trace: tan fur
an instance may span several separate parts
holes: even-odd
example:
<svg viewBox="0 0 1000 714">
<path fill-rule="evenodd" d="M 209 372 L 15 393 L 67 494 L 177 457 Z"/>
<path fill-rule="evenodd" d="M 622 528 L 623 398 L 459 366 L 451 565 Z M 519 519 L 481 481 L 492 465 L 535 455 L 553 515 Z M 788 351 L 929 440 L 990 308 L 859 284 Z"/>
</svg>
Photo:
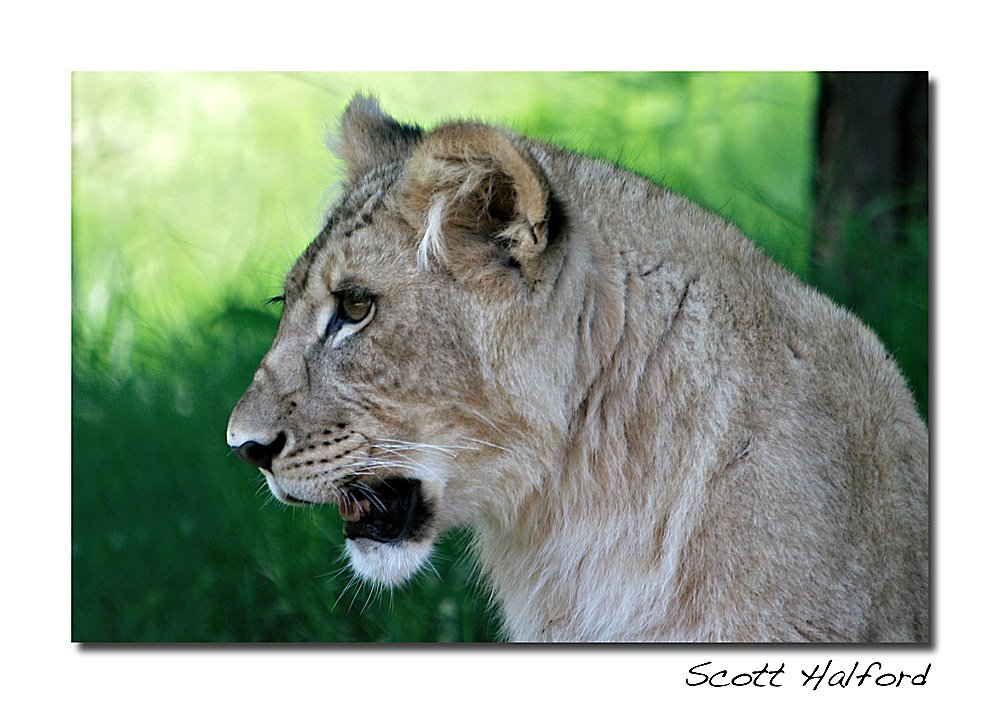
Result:
<svg viewBox="0 0 1000 714">
<path fill-rule="evenodd" d="M 919 641 L 928 639 L 928 435 L 894 362 L 875 336 L 857 320 L 768 260 L 734 228 L 686 201 L 618 168 L 475 123 L 448 124 L 427 135 L 388 119 L 372 100 L 360 98 L 347 109 L 340 152 L 348 163 L 348 184 L 329 224 L 288 275 L 284 314 L 274 344 L 229 422 L 229 444 L 288 439 L 266 476 L 276 496 L 290 502 L 335 502 L 348 478 L 375 479 L 393 473 L 419 478 L 434 515 L 421 539 L 401 543 L 349 542 L 353 565 L 362 575 L 393 585 L 421 568 L 438 533 L 460 524 L 474 527 L 477 551 L 511 639 L 580 641 Z M 336 290 L 348 279 L 374 292 L 378 309 L 370 323 L 333 347 L 322 338 Z"/>
</svg>

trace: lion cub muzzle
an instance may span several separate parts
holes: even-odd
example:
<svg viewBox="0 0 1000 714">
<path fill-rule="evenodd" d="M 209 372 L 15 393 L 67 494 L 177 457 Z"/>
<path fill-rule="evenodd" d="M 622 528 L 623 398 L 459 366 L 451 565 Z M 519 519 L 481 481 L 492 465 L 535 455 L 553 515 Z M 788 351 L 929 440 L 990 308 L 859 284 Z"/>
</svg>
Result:
<svg viewBox="0 0 1000 714">
<path fill-rule="evenodd" d="M 356 475 L 348 474 L 334 479 L 333 497 L 343 521 L 343 534 L 347 540 L 366 539 L 381 543 L 398 543 L 419 540 L 426 535 L 431 518 L 431 505 L 424 496 L 420 480 L 394 475 L 386 475 L 376 479 L 363 479 Z M 274 464 L 289 444 L 289 439 L 283 431 L 269 441 L 265 437 L 258 440 L 239 435 L 230 429 L 230 446 L 234 454 L 261 470 L 276 498 L 292 505 L 305 505 L 315 501 L 311 498 L 303 498 L 290 492 L 289 483 L 284 483 L 276 476 Z M 289 451 L 293 454 L 298 450 L 292 445 Z"/>
</svg>

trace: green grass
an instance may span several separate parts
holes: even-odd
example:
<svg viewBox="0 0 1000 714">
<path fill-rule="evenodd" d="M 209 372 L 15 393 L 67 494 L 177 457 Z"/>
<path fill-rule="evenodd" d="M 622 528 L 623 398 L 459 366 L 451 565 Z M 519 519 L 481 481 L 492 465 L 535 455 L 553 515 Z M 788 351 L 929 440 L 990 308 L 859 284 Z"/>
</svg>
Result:
<svg viewBox="0 0 1000 714">
<path fill-rule="evenodd" d="M 324 135 L 355 90 L 376 92 L 389 114 L 429 126 L 446 119 L 472 116 L 506 124 L 531 135 L 624 164 L 734 220 L 770 254 L 803 277 L 808 276 L 815 78 L 809 75 L 536 74 L 313 75 L 255 74 L 76 74 L 73 83 L 72 639 L 91 642 L 316 641 L 491 641 L 499 634 L 461 532 L 450 535 L 438 550 L 434 568 L 398 591 L 377 593 L 355 583 L 343 568 L 339 515 L 329 509 L 290 509 L 271 500 L 254 470 L 230 455 L 224 441 L 225 421 L 274 335 L 278 312 L 264 301 L 280 291 L 284 273 L 314 234 L 338 177 L 338 163 L 324 148 Z"/>
</svg>

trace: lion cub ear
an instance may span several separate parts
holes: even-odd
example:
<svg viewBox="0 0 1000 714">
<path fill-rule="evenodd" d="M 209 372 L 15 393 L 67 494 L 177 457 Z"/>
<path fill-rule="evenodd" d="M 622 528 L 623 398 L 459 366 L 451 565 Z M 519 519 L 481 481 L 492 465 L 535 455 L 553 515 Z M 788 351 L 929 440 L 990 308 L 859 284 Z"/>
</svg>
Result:
<svg viewBox="0 0 1000 714">
<path fill-rule="evenodd" d="M 408 157 L 424 133 L 419 127 L 400 123 L 385 114 L 374 97 L 356 94 L 348 105 L 341 120 L 339 136 L 331 137 L 330 149 L 346 163 L 348 181 L 356 182 L 370 169 Z"/>
<path fill-rule="evenodd" d="M 452 271 L 473 270 L 483 277 L 516 268 L 530 284 L 538 279 L 539 263 L 548 240 L 549 196 L 548 182 L 534 158 L 507 133 L 484 125 L 463 123 L 446 125 L 429 134 L 416 150 L 407 165 L 403 184 L 404 206 L 408 221 L 422 233 L 417 259 L 427 270 L 436 262 Z"/>
</svg>

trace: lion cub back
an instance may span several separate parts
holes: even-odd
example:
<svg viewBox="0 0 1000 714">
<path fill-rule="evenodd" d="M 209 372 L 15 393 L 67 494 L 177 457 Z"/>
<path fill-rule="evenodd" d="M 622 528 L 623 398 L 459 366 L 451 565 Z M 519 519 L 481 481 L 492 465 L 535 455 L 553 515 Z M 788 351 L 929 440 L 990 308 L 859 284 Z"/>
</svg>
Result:
<svg viewBox="0 0 1000 714">
<path fill-rule="evenodd" d="M 664 639 L 748 641 L 926 641 L 928 637 L 928 439 L 908 387 L 884 345 L 860 321 L 768 259 L 732 226 L 679 197 L 611 166 L 546 147 L 537 150 L 574 229 L 570 248 L 587 256 L 575 279 L 591 287 L 579 325 L 597 325 L 601 315 L 615 314 L 605 336 L 580 327 L 559 339 L 574 341 L 593 357 L 580 371 L 587 388 L 572 429 L 570 450 L 553 487 L 541 494 L 524 529 L 548 528 L 547 539 L 566 544 L 578 580 L 552 590 L 548 611 L 573 611 L 574 601 L 588 603 L 575 617 L 553 618 L 543 637 L 574 639 Z M 541 637 L 538 625 L 526 622 L 520 636 Z"/>
</svg>

